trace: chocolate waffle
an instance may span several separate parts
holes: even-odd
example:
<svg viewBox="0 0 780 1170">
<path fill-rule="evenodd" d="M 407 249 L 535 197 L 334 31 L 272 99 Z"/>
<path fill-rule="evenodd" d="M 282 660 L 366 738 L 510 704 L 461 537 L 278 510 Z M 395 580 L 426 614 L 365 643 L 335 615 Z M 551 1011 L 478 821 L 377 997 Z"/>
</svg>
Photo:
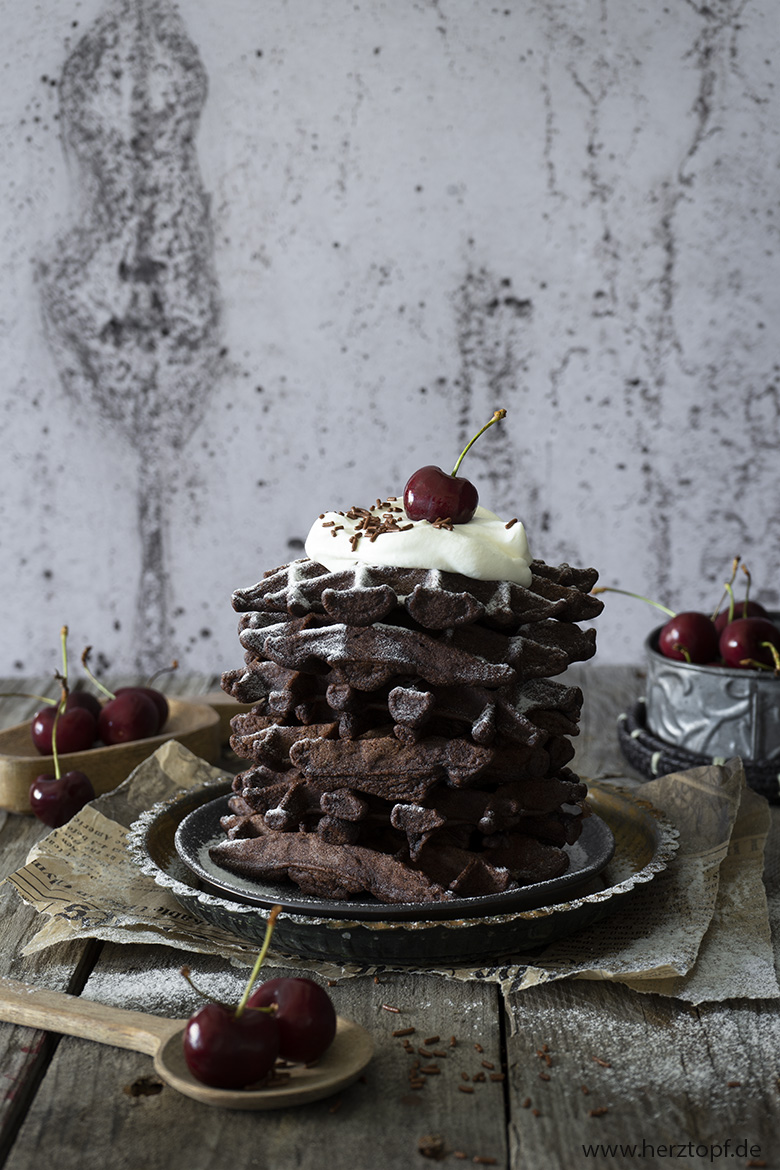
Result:
<svg viewBox="0 0 780 1170">
<path fill-rule="evenodd" d="M 563 847 L 577 840 L 585 812 L 586 787 L 568 770 L 582 702 L 581 691 L 550 679 L 573 663 L 593 656 L 595 635 L 574 623 L 596 617 L 603 603 L 590 595 L 596 572 L 533 562 L 530 586 L 477 580 L 441 571 L 365 566 L 334 572 L 304 558 L 268 573 L 257 585 L 233 594 L 246 665 L 223 675 L 223 688 L 254 709 L 233 719 L 231 747 L 252 766 L 235 778 L 230 815 L 222 822 L 228 839 L 211 851 L 216 863 L 249 877 L 292 880 L 313 897 L 342 898 L 367 893 L 383 901 L 421 902 L 496 892 L 560 875 L 569 863 Z"/>
<path fill-rule="evenodd" d="M 359 565 L 333 573 L 305 557 L 267 572 L 261 581 L 251 588 L 235 590 L 232 598 L 233 608 L 240 613 L 286 614 L 291 618 L 313 613 L 326 614 L 345 624 L 366 626 L 385 619 L 396 609 L 404 609 L 418 625 L 428 629 L 445 629 L 479 621 L 502 628 L 550 618 L 571 623 L 594 619 L 603 610 L 603 602 L 591 593 L 599 575 L 592 569 L 576 569 L 564 564 L 553 568 L 538 560 L 531 563 L 532 580 L 529 589 L 507 581 L 484 581 L 442 571 Z"/>
</svg>

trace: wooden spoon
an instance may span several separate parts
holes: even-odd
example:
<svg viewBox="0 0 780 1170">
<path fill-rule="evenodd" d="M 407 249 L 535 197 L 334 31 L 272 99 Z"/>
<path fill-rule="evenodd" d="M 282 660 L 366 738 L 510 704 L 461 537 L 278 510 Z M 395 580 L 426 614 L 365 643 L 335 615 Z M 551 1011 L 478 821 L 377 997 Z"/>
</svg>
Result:
<svg viewBox="0 0 780 1170">
<path fill-rule="evenodd" d="M 0 1020 L 16 1024 L 26 1025 L 145 1053 L 154 1057 L 154 1068 L 163 1081 L 181 1093 L 208 1105 L 243 1110 L 273 1109 L 310 1102 L 329 1096 L 355 1081 L 371 1059 L 374 1042 L 367 1030 L 338 1016 L 336 1035 L 329 1049 L 314 1067 L 290 1066 L 291 1079 L 280 1085 L 257 1089 L 229 1090 L 210 1087 L 196 1080 L 189 1071 L 183 1055 L 182 1036 L 187 1020 L 165 1018 L 105 1005 L 76 996 L 35 987 L 7 978 L 0 978 Z"/>
</svg>

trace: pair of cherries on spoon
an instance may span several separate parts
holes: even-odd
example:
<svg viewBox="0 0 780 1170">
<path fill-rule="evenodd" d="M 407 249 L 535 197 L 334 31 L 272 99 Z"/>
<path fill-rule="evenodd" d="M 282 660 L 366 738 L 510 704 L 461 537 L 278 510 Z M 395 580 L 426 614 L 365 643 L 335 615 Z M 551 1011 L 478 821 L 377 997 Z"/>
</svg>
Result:
<svg viewBox="0 0 780 1170">
<path fill-rule="evenodd" d="M 271 1073 L 278 1058 L 294 1063 L 308 1064 L 319 1059 L 332 1043 L 337 1027 L 336 1011 L 326 991 L 312 980 L 302 977 L 273 979 L 253 988 L 269 947 L 280 906 L 274 906 L 269 915 L 262 947 L 238 1005 L 234 1006 L 211 1001 L 190 1016 L 184 1031 L 183 1048 L 186 1063 L 195 1079 L 216 1088 L 242 1089 L 261 1081 Z M 189 979 L 189 973 L 185 968 L 182 973 Z"/>
</svg>

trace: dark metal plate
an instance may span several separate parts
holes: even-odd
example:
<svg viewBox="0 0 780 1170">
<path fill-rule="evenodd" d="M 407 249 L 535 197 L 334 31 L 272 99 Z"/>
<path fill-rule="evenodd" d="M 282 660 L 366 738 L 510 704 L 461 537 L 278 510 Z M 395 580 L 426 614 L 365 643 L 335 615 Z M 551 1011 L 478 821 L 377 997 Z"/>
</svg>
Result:
<svg viewBox="0 0 780 1170">
<path fill-rule="evenodd" d="M 573 845 L 564 847 L 570 859 L 569 869 L 561 876 L 539 883 L 491 895 L 452 899 L 446 902 L 385 904 L 369 896 L 352 900 L 328 900 L 304 895 L 291 883 L 272 883 L 244 878 L 218 866 L 209 856 L 209 848 L 226 839 L 219 820 L 230 812 L 226 795 L 197 808 L 181 821 L 175 835 L 176 849 L 181 859 L 200 879 L 206 889 L 237 901 L 268 909 L 277 904 L 291 912 L 359 921 L 407 921 L 421 919 L 456 919 L 534 909 L 556 902 L 574 891 L 605 868 L 614 853 L 614 837 L 608 825 L 595 814 L 585 819 L 580 839 Z"/>
</svg>

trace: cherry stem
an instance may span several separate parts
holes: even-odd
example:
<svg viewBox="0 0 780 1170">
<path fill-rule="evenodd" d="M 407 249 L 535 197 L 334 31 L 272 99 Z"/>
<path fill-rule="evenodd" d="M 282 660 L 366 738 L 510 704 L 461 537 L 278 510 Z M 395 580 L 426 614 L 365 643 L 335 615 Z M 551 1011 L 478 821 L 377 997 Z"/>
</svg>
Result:
<svg viewBox="0 0 780 1170">
<path fill-rule="evenodd" d="M 7 697 L 21 697 L 31 699 L 42 702 L 48 705 L 53 706 L 58 705 L 62 699 L 53 699 L 49 697 L 40 695 L 17 692 L 0 692 L 0 699 Z"/>
<path fill-rule="evenodd" d="M 780 676 L 780 653 L 774 643 L 767 641 L 765 641 L 760 644 L 761 648 L 765 648 L 769 650 L 772 656 L 774 663 L 774 673 L 776 676 Z"/>
<path fill-rule="evenodd" d="M 69 691 L 67 677 L 56 672 L 54 677 L 61 683 L 61 696 L 56 706 L 55 716 L 52 726 L 52 755 L 54 766 L 56 779 L 60 779 L 61 773 L 56 739 L 58 723 L 61 713 L 65 710 Z"/>
<path fill-rule="evenodd" d="M 595 595 L 605 592 L 613 592 L 632 597 L 636 599 L 641 600 L 657 608 L 672 618 L 676 616 L 675 611 L 641 595 L 628 591 L 614 587 L 601 586 L 593 589 L 591 594 Z"/>
<path fill-rule="evenodd" d="M 172 672 L 177 670 L 179 666 L 179 663 L 177 659 L 173 659 L 170 666 L 161 668 L 154 673 L 147 681 L 147 685 L 150 686 L 155 682 L 155 680 L 164 674 Z"/>
<path fill-rule="evenodd" d="M 774 661 L 774 668 L 765 663 L 750 658 L 742 659 L 739 664 L 741 666 L 765 671 L 772 670 L 775 676 L 780 678 L 780 653 L 775 645 L 770 642 L 766 641 L 761 643 L 759 647 L 769 649 Z"/>
<path fill-rule="evenodd" d="M 267 922 L 264 940 L 260 951 L 258 955 L 241 999 L 236 1009 L 235 1018 L 237 1019 L 242 1015 L 269 948 L 275 925 L 276 920 L 283 907 L 275 905 L 271 910 Z"/>
<path fill-rule="evenodd" d="M 674 644 L 674 649 L 682 654 L 686 663 L 691 664 L 691 656 L 689 651 L 685 646 L 678 642 Z"/>
<path fill-rule="evenodd" d="M 730 581 L 725 587 L 726 592 L 722 594 L 710 620 L 715 621 L 719 613 L 721 605 L 722 605 L 729 587 L 733 584 L 741 558 L 741 555 L 734 558 L 732 565 L 732 575 Z"/>
<path fill-rule="evenodd" d="M 98 689 L 110 699 L 113 699 L 117 696 L 113 693 L 99 681 L 91 671 L 88 664 L 89 657 L 93 647 L 87 646 L 82 654 L 81 661 L 86 674 Z"/>
<path fill-rule="evenodd" d="M 743 617 L 748 617 L 748 602 L 751 584 L 751 576 L 749 571 L 743 563 L 741 567 L 747 579 L 746 591 L 743 610 Z"/>
<path fill-rule="evenodd" d="M 490 421 L 482 427 L 470 441 L 461 453 L 451 474 L 454 477 L 457 473 L 461 463 L 465 455 L 480 436 L 490 427 L 495 423 L 505 418 L 507 413 L 505 409 L 497 409 L 494 413 Z"/>
<path fill-rule="evenodd" d="M 68 673 L 67 637 L 69 632 L 67 624 L 62 626 L 61 630 L 62 666 L 62 675 L 67 685 Z"/>
<path fill-rule="evenodd" d="M 59 780 L 61 776 L 59 757 L 57 749 L 57 731 L 60 715 L 65 709 L 69 692 L 68 681 L 68 668 L 67 645 L 68 628 L 65 624 L 61 629 L 62 662 L 63 666 L 62 673 L 54 674 L 61 684 L 61 696 L 56 708 L 52 729 L 52 755 L 56 779 Z"/>
<path fill-rule="evenodd" d="M 57 728 L 60 715 L 64 705 L 61 701 L 57 706 L 52 727 L 52 754 L 54 766 L 55 777 L 58 781 L 61 777 L 61 773 L 56 741 Z"/>
<path fill-rule="evenodd" d="M 189 967 L 185 966 L 180 969 L 180 973 L 197 994 L 208 1001 L 228 1010 L 229 1010 L 229 1005 L 205 992 L 202 988 L 198 987 L 191 977 L 191 972 Z"/>
<path fill-rule="evenodd" d="M 731 582 L 725 584 L 726 593 L 728 594 L 729 600 L 728 622 L 730 623 L 734 620 L 735 606 L 735 600 L 734 593 Z"/>
</svg>

